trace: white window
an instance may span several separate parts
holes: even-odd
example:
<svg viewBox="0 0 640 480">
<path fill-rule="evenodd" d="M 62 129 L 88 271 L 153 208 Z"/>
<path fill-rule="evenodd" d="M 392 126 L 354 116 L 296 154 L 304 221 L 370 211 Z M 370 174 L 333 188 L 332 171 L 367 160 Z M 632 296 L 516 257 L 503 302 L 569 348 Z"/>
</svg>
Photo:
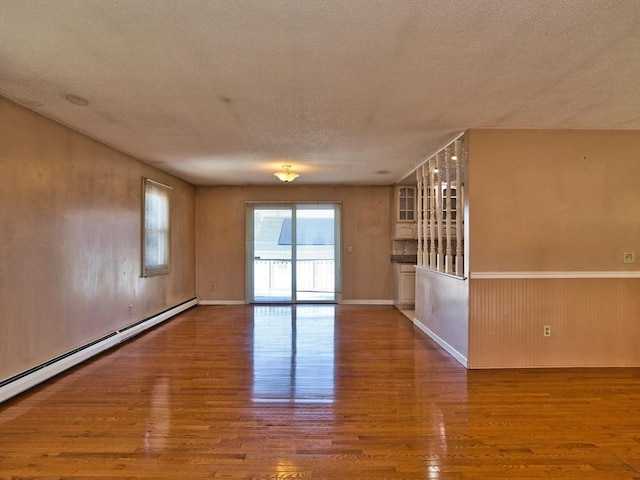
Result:
<svg viewBox="0 0 640 480">
<path fill-rule="evenodd" d="M 166 274 L 170 272 L 170 211 L 171 187 L 159 183 L 149 179 L 143 178 L 143 185 L 142 256 L 142 277 Z"/>
</svg>

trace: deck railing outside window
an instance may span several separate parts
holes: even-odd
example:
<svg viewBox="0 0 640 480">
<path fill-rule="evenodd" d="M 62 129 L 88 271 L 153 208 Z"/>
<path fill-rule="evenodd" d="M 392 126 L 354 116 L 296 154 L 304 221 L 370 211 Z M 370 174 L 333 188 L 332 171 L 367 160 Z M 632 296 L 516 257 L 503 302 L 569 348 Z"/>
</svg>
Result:
<svg viewBox="0 0 640 480">
<path fill-rule="evenodd" d="M 313 292 L 334 292 L 335 285 L 334 260 L 322 259 L 305 259 L 296 261 L 297 269 L 297 285 L 298 291 Z M 254 259 L 255 296 L 267 295 L 271 292 L 277 287 L 287 286 L 290 290 L 291 268 L 292 261 L 284 259 Z"/>
</svg>

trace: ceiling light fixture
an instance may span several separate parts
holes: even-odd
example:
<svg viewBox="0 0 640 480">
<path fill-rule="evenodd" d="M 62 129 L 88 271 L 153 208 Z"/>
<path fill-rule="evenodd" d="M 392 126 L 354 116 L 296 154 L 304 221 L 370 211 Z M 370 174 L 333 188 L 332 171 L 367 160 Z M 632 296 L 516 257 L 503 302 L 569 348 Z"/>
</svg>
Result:
<svg viewBox="0 0 640 480">
<path fill-rule="evenodd" d="M 297 178 L 300 174 L 290 171 L 292 165 L 283 165 L 282 168 L 283 170 L 275 172 L 274 175 L 283 182 L 287 183 L 291 182 Z"/>
</svg>

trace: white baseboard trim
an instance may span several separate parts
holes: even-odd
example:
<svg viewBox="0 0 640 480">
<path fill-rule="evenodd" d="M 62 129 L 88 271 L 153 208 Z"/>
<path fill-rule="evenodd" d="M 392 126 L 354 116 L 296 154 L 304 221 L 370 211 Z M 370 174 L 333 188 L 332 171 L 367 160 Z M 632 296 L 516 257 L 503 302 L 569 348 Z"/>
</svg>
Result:
<svg viewBox="0 0 640 480">
<path fill-rule="evenodd" d="M 0 382 L 0 403 L 5 401 L 83 362 L 96 355 L 121 343 L 198 304 L 197 298 L 193 298 L 154 316 L 140 321 L 132 325 L 110 333 L 99 339 L 68 352 L 21 373 L 13 376 Z"/>
<path fill-rule="evenodd" d="M 412 320 L 413 324 L 433 340 L 455 359 L 460 363 L 466 368 L 468 368 L 468 361 L 466 357 L 459 352 L 453 347 L 440 337 L 434 332 L 419 321 L 414 317 Z"/>
<path fill-rule="evenodd" d="M 368 300 L 341 300 L 337 301 L 337 304 L 350 305 L 393 305 L 393 300 Z M 246 305 L 250 304 L 243 300 L 203 300 L 199 300 L 199 305 L 206 306 L 240 305 Z M 278 305 L 276 302 L 274 305 Z"/>
<path fill-rule="evenodd" d="M 471 279 L 565 279 L 588 278 L 640 278 L 640 271 L 519 271 L 515 272 L 473 272 L 469 275 Z"/>
<path fill-rule="evenodd" d="M 248 303 L 243 300 L 200 300 L 199 305 L 211 306 L 212 305 L 245 305 Z"/>
<path fill-rule="evenodd" d="M 375 300 L 341 300 L 338 304 L 347 305 L 389 305 L 393 306 L 393 300 Z"/>
</svg>

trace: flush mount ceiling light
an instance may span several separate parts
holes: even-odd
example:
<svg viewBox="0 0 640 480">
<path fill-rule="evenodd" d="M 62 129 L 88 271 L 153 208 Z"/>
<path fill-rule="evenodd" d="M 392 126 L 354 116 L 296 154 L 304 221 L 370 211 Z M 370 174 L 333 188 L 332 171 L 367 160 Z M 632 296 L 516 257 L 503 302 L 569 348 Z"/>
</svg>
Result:
<svg viewBox="0 0 640 480">
<path fill-rule="evenodd" d="M 281 171 L 274 172 L 274 176 L 275 176 L 283 182 L 287 183 L 291 182 L 297 178 L 300 174 L 290 171 L 292 165 L 283 165 Z"/>
</svg>

